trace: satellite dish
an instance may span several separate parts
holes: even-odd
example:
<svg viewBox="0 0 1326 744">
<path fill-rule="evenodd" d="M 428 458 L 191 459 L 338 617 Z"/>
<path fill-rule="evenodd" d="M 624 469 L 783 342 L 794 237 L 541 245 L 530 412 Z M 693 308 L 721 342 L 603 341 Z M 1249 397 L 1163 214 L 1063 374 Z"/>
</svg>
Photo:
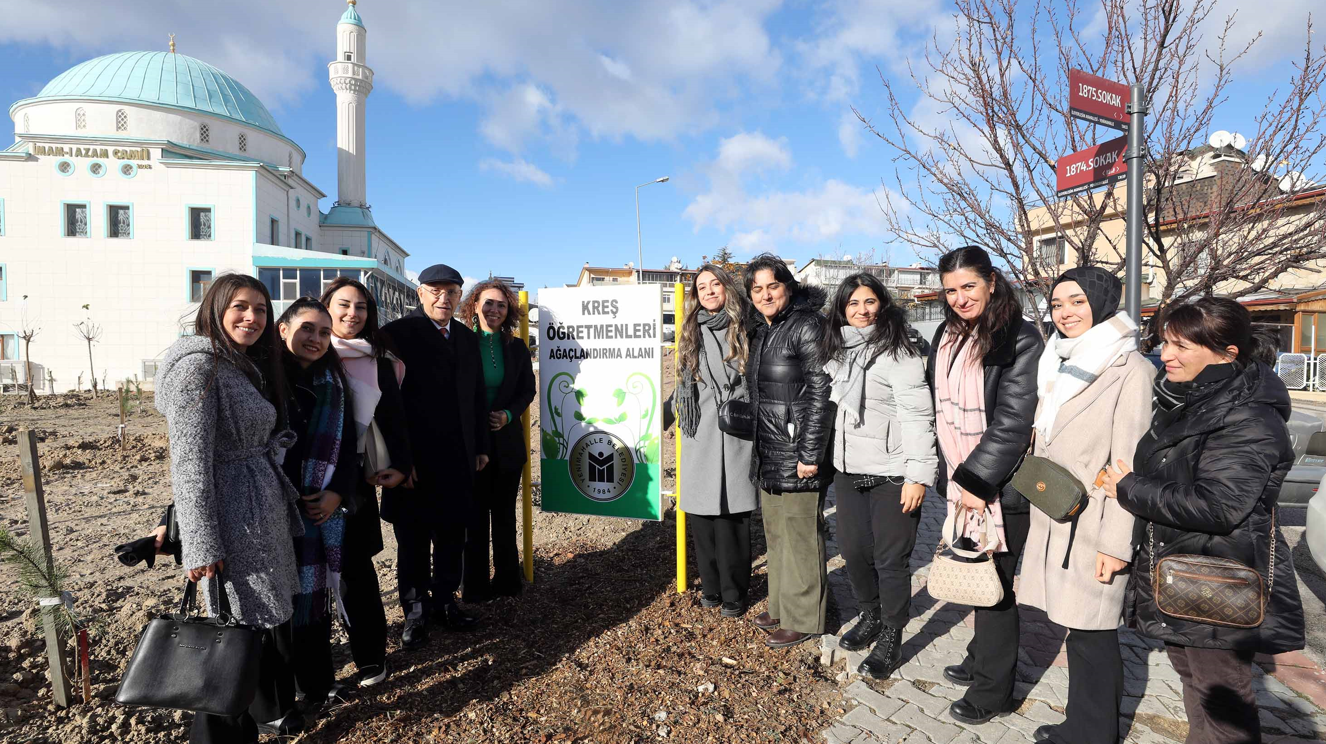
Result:
<svg viewBox="0 0 1326 744">
<path fill-rule="evenodd" d="M 845 254 L 842 259 L 842 260 L 851 262 L 854 258 L 849 254 Z"/>
<path fill-rule="evenodd" d="M 1278 183 L 1279 187 L 1284 191 L 1291 192 L 1298 190 L 1307 184 L 1306 180 L 1302 173 L 1297 171 L 1289 171 Z"/>
<path fill-rule="evenodd" d="M 1234 138 L 1228 131 L 1220 130 L 1213 133 L 1209 139 L 1209 143 L 1213 148 L 1221 149 L 1228 146 L 1233 143 Z"/>
<path fill-rule="evenodd" d="M 1242 150 L 1247 146 L 1247 140 L 1243 135 L 1238 133 L 1233 133 L 1232 137 L 1233 139 L 1232 143 L 1235 148 Z"/>
<path fill-rule="evenodd" d="M 1269 158 L 1264 154 L 1259 155 L 1251 161 L 1250 166 L 1255 172 L 1264 172 L 1269 164 Z"/>
</svg>

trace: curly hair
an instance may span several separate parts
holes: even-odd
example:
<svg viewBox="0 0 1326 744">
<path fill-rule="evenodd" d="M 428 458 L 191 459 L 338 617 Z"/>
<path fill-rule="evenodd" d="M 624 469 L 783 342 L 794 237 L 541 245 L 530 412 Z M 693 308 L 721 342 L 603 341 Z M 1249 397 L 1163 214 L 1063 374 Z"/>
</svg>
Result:
<svg viewBox="0 0 1326 744">
<path fill-rule="evenodd" d="M 494 289 L 500 291 L 508 306 L 507 314 L 499 329 L 504 341 L 509 340 L 516 334 L 521 317 L 521 310 L 517 294 L 504 282 L 498 279 L 489 279 L 480 282 L 473 287 L 462 301 L 458 315 L 464 322 L 468 322 L 473 330 L 479 330 L 478 311 L 478 300 L 485 291 Z"/>
</svg>

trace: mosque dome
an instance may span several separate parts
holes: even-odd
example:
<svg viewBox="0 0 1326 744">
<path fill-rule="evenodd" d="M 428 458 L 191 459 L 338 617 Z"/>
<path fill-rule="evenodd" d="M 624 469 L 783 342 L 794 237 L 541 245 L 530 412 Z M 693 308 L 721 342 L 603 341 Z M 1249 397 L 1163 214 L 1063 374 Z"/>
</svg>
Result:
<svg viewBox="0 0 1326 744">
<path fill-rule="evenodd" d="M 91 59 L 74 66 L 52 80 L 34 97 L 15 103 L 14 107 L 50 101 L 73 100 L 90 100 L 133 103 L 178 109 L 222 117 L 284 137 L 279 125 L 262 102 L 242 84 L 216 67 L 186 55 L 163 51 L 159 52 L 123 52 Z"/>
</svg>

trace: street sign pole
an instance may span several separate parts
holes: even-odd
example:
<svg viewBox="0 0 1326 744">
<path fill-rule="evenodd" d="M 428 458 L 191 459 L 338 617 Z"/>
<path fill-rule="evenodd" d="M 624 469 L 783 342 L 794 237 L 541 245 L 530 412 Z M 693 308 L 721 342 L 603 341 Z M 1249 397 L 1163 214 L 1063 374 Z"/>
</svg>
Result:
<svg viewBox="0 0 1326 744">
<path fill-rule="evenodd" d="M 1125 307 L 1127 313 L 1141 326 L 1141 270 L 1142 262 L 1145 147 L 1143 120 L 1147 110 L 1143 85 L 1134 82 L 1131 87 L 1131 102 L 1128 108 L 1129 117 L 1128 146 L 1125 156 L 1127 166 L 1126 187 L 1127 198 L 1126 221 Z"/>
</svg>

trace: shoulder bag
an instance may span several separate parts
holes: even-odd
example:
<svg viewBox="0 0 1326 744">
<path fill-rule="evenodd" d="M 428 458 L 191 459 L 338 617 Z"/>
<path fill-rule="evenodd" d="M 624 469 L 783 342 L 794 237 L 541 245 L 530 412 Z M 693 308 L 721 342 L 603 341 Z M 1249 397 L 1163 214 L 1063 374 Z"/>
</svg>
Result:
<svg viewBox="0 0 1326 744">
<path fill-rule="evenodd" d="M 150 621 L 142 633 L 121 680 L 115 699 L 119 704 L 181 710 L 235 717 L 247 709 L 255 697 L 264 632 L 261 628 L 239 624 L 231 613 L 223 578 L 219 572 L 214 580 L 218 587 L 220 611 L 216 617 L 202 617 L 196 614 L 195 600 L 198 584 L 188 581 L 178 613 L 161 615 Z"/>
<path fill-rule="evenodd" d="M 932 597 L 937 600 L 976 607 L 988 607 L 998 604 L 1003 598 L 1004 592 L 993 558 L 994 546 L 997 542 L 993 520 L 989 514 L 985 520 L 984 544 L 973 550 L 958 548 L 955 544 L 961 537 L 961 528 L 966 516 L 966 507 L 959 503 L 944 522 L 941 537 L 930 569 L 926 587 Z M 984 558 L 978 561 L 964 561 L 942 554 L 946 546 L 953 555 L 969 559 Z"/>
<path fill-rule="evenodd" d="M 1154 524 L 1148 524 L 1151 560 L 1153 567 L 1153 593 L 1157 607 L 1163 614 L 1179 619 L 1216 626 L 1236 628 L 1256 628 L 1263 622 L 1267 601 L 1273 588 L 1276 555 L 1275 511 L 1271 510 L 1269 567 L 1264 592 L 1262 576 L 1253 568 L 1231 559 L 1192 554 L 1178 554 L 1165 557 L 1157 563 L 1155 557 Z"/>
<path fill-rule="evenodd" d="M 1068 469 L 1047 458 L 1033 455 L 1035 439 L 1034 433 L 1031 446 L 1013 475 L 1012 484 L 1022 495 L 1036 507 L 1056 521 L 1068 520 L 1082 512 L 1089 502 L 1089 492 Z"/>
<path fill-rule="evenodd" d="M 749 401 L 737 398 L 730 392 L 728 398 L 720 402 L 718 406 L 718 428 L 724 433 L 748 441 L 753 441 L 755 428 L 754 410 Z M 711 368 L 709 374 L 717 395 L 725 386 L 719 384 Z M 706 367 L 710 367 L 710 362 L 707 354 L 704 354 Z M 716 336 L 712 330 L 707 329 L 711 334 Z"/>
</svg>

